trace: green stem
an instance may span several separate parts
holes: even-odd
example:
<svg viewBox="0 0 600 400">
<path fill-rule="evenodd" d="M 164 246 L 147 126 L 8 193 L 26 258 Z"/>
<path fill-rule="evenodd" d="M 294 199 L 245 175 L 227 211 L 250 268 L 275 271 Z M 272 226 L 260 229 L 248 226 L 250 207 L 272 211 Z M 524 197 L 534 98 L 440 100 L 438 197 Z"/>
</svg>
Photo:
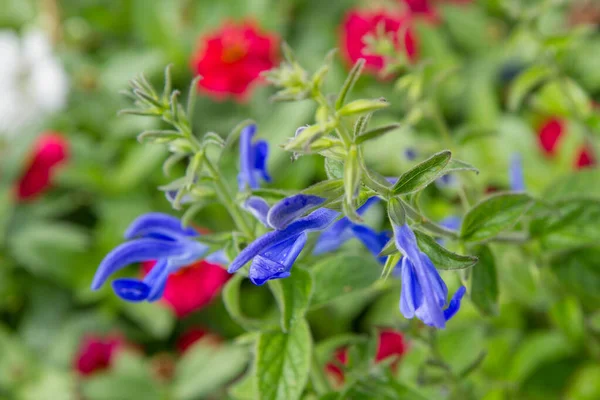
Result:
<svg viewBox="0 0 600 400">
<path fill-rule="evenodd" d="M 228 187 L 211 161 L 208 158 L 204 160 L 207 168 L 214 180 L 215 190 L 219 198 L 228 211 L 235 223 L 238 229 L 242 231 L 248 238 L 252 238 L 254 234 L 252 229 L 236 204 Z"/>
<path fill-rule="evenodd" d="M 435 223 L 419 213 L 407 203 L 405 201 L 401 201 L 404 208 L 408 217 L 422 226 L 431 232 L 438 234 L 442 236 L 449 237 L 453 239 L 458 239 L 458 233 Z"/>
<path fill-rule="evenodd" d="M 352 143 L 352 138 L 350 134 L 346 128 L 340 120 L 339 122 L 339 126 L 336 130 L 336 132 L 344 144 L 345 149 L 348 149 Z M 317 104 L 326 108 L 330 117 L 336 119 L 337 117 L 335 111 L 329 104 L 327 100 L 323 95 L 323 94 L 319 92 L 313 96 L 313 99 Z"/>
</svg>

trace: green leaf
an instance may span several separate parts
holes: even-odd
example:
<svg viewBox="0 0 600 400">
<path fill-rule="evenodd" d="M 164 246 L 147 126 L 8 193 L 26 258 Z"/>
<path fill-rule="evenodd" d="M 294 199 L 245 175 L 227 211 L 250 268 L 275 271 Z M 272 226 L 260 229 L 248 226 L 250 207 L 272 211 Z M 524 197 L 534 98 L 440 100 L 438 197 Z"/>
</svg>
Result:
<svg viewBox="0 0 600 400">
<path fill-rule="evenodd" d="M 585 117 L 590 114 L 591 108 L 591 104 L 588 94 L 576 82 L 571 79 L 562 79 L 564 80 L 555 79 L 542 87 L 532 99 L 532 106 L 536 108 L 538 112 L 549 115 L 568 117 L 575 112 Z"/>
<path fill-rule="evenodd" d="M 340 197 L 344 194 L 344 184 L 343 179 L 336 179 L 334 180 L 330 180 L 322 181 L 307 188 L 301 191 L 301 193 L 306 194 L 314 195 L 326 198 L 330 200 L 336 199 Z"/>
<path fill-rule="evenodd" d="M 526 194 L 516 193 L 501 193 L 492 196 L 475 205 L 468 211 L 463 220 L 461 228 L 461 239 L 470 242 L 476 242 L 491 239 L 499 233 L 514 226 L 521 217 L 533 203 L 532 199 Z"/>
<path fill-rule="evenodd" d="M 309 146 L 313 142 L 324 135 L 331 131 L 337 127 L 338 122 L 333 120 L 313 125 L 307 127 L 303 130 L 295 137 L 290 140 L 286 145 L 285 143 L 284 149 L 288 151 L 295 150 L 301 151 Z"/>
<path fill-rule="evenodd" d="M 229 344 L 223 345 L 217 345 L 200 340 L 187 350 L 177 365 L 174 378 L 174 399 L 179 400 L 193 400 L 203 397 L 229 382 L 243 371 L 249 360 L 249 351 L 243 347 Z"/>
<path fill-rule="evenodd" d="M 272 321 L 269 320 L 259 320 L 250 318 L 244 315 L 241 308 L 240 300 L 240 286 L 244 278 L 244 276 L 237 272 L 227 283 L 223 288 L 222 295 L 224 304 L 231 318 L 246 330 L 259 330 Z"/>
<path fill-rule="evenodd" d="M 311 307 L 319 306 L 334 300 L 343 296 L 351 295 L 357 292 L 368 288 L 380 278 L 381 268 L 375 258 L 369 255 L 362 255 L 340 254 L 323 259 L 316 263 L 312 269 L 313 279 L 315 286 Z"/>
<path fill-rule="evenodd" d="M 388 205 L 387 210 L 389 219 L 394 225 L 399 226 L 403 226 L 406 222 L 406 213 L 403 206 L 401 201 L 396 198 L 392 198 L 388 200 Z"/>
<path fill-rule="evenodd" d="M 567 252 L 551 260 L 551 269 L 557 277 L 562 286 L 573 294 L 579 297 L 588 307 L 598 309 L 600 306 L 600 291 L 597 290 L 600 286 L 600 270 L 598 267 L 598 260 L 600 260 L 600 247 L 582 248 Z"/>
<path fill-rule="evenodd" d="M 384 265 L 381 275 L 383 279 L 387 279 L 389 276 L 393 271 L 398 264 L 398 263 L 401 259 L 402 255 L 398 252 L 397 252 L 388 256 Z"/>
<path fill-rule="evenodd" d="M 444 174 L 451 172 L 460 171 L 474 171 L 477 175 L 479 172 L 479 170 L 470 164 L 460 160 L 452 158 L 450 161 L 447 165 L 444 171 Z"/>
<path fill-rule="evenodd" d="M 354 145 L 349 148 L 347 157 L 344 164 L 344 179 L 343 177 L 345 195 L 347 204 L 352 204 L 361 182 L 361 171 L 358 158 L 358 147 Z"/>
<path fill-rule="evenodd" d="M 356 143 L 359 144 L 364 143 L 364 142 L 378 138 L 386 134 L 402 127 L 401 124 L 396 123 L 394 124 L 387 125 L 369 130 L 359 135 L 356 139 Z"/>
<path fill-rule="evenodd" d="M 416 236 L 419 247 L 423 252 L 427 254 L 437 269 L 448 270 L 453 270 L 462 269 L 474 266 L 478 261 L 478 257 L 462 255 L 452 252 L 443 247 L 434 239 L 430 236 L 420 231 L 416 230 L 414 232 Z"/>
<path fill-rule="evenodd" d="M 398 180 L 391 190 L 394 195 L 402 194 L 406 194 L 418 191 L 424 188 L 443 174 L 445 169 L 451 158 L 451 151 L 443 151 L 433 155 L 433 156 L 422 162 L 400 176 Z"/>
<path fill-rule="evenodd" d="M 557 200 L 562 200 L 574 198 L 591 198 L 600 199 L 600 185 L 596 184 L 600 181 L 600 169 L 594 168 L 589 168 L 570 173 L 553 182 L 544 193 L 543 198 L 548 201 Z"/>
<path fill-rule="evenodd" d="M 343 400 L 347 399 L 358 400 L 370 400 L 374 399 L 381 400 L 424 400 L 428 398 L 421 394 L 416 390 L 400 382 L 388 374 L 381 376 L 372 374 L 363 377 L 347 385 L 344 391 L 328 398 L 329 399 Z"/>
<path fill-rule="evenodd" d="M 344 83 L 336 100 L 335 107 L 336 110 L 339 110 L 344 104 L 347 96 L 360 76 L 365 64 L 365 59 L 360 59 L 356 62 L 350 71 Z"/>
<path fill-rule="evenodd" d="M 254 373 L 255 372 L 251 370 L 242 378 L 237 381 L 229 387 L 228 393 L 233 400 L 256 400 L 256 378 Z"/>
<path fill-rule="evenodd" d="M 516 111 L 520 106 L 523 100 L 533 89 L 551 76 L 551 69 L 545 65 L 534 65 L 525 70 L 516 78 L 511 86 L 508 98 L 508 106 L 511 111 Z"/>
<path fill-rule="evenodd" d="M 565 399 L 574 400 L 597 400 L 600 396 L 600 365 L 592 361 L 588 364 L 578 370 L 569 380 L 569 386 Z"/>
<path fill-rule="evenodd" d="M 147 332 L 156 338 L 165 339 L 172 331 L 175 324 L 175 319 L 173 313 L 168 309 L 156 303 L 141 302 L 137 303 L 123 302 L 123 312 L 139 324 Z"/>
<path fill-rule="evenodd" d="M 257 380 L 258 396 L 261 400 L 294 400 L 299 399 L 303 392 L 308 380 L 312 350 L 312 339 L 308 325 L 304 319 L 296 322 L 287 334 L 282 332 L 274 331 L 261 333 L 257 344 L 255 366 Z"/>
<path fill-rule="evenodd" d="M 311 276 L 309 272 L 297 266 L 292 271 L 291 276 L 285 279 L 268 281 L 268 283 L 278 303 L 281 313 L 281 323 L 282 331 L 288 332 L 290 328 L 296 321 L 303 320 L 306 311 L 310 303 L 313 285 Z"/>
<path fill-rule="evenodd" d="M 494 315 L 498 313 L 498 280 L 494 256 L 491 250 L 486 246 L 482 246 L 479 250 L 479 265 L 473 269 L 471 279 L 471 289 L 470 293 L 472 301 L 483 314 Z"/>
<path fill-rule="evenodd" d="M 338 110 L 338 115 L 343 116 L 356 116 L 360 115 L 374 112 L 381 109 L 389 107 L 390 103 L 382 98 L 370 100 L 362 99 L 353 101 L 347 104 Z"/>
<path fill-rule="evenodd" d="M 335 179 L 342 179 L 343 177 L 344 163 L 341 161 L 335 160 L 331 158 L 326 158 L 324 163 L 325 169 L 327 176 L 330 180 Z"/>
<path fill-rule="evenodd" d="M 575 342 L 580 342 L 585 336 L 585 321 L 582 308 L 575 296 L 567 296 L 554 303 L 551 308 L 549 315 L 555 326 L 556 326 L 570 339 Z"/>
</svg>

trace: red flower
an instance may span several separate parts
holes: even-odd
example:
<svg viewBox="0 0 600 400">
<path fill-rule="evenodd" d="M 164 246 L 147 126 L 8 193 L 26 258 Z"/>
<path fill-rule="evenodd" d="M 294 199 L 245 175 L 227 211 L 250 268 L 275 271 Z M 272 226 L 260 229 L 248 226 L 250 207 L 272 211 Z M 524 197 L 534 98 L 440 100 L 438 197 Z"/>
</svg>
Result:
<svg viewBox="0 0 600 400">
<path fill-rule="evenodd" d="M 217 265 L 201 260 L 181 269 L 169 276 L 166 285 L 163 299 L 173 310 L 178 317 L 181 318 L 209 304 L 212 300 L 220 291 L 231 275 L 224 269 Z M 155 263 L 154 261 L 151 261 L 142 263 L 142 268 L 145 274 L 149 272 Z"/>
<path fill-rule="evenodd" d="M 199 83 L 199 89 L 218 99 L 222 99 L 230 95 L 240 102 L 248 96 L 250 85 L 259 78 L 261 73 L 274 67 L 278 59 L 278 37 L 272 33 L 261 33 L 253 23 L 247 21 L 239 24 L 227 22 L 218 30 L 203 37 L 199 51 L 193 58 L 192 65 L 195 73 L 203 77 Z"/>
<path fill-rule="evenodd" d="M 402 355 L 406 352 L 407 348 L 403 335 L 400 332 L 389 329 L 384 329 L 379 334 L 379 340 L 377 352 L 375 359 L 376 363 L 388 358 L 389 357 L 396 357 L 390 365 L 394 372 Z M 344 375 L 342 370 L 335 362 L 331 362 L 325 365 L 326 372 L 330 374 L 338 384 L 342 384 L 344 380 Z M 346 348 L 337 349 L 334 355 L 339 364 L 346 365 L 348 349 Z"/>
<path fill-rule="evenodd" d="M 57 133 L 48 132 L 41 135 L 34 144 L 33 155 L 29 164 L 25 172 L 19 181 L 16 190 L 16 196 L 19 201 L 24 201 L 33 199 L 50 186 L 53 174 L 55 173 L 56 168 L 68 158 L 68 142 Z"/>
<path fill-rule="evenodd" d="M 387 34 L 391 35 L 394 43 L 397 49 L 405 51 L 411 61 L 416 59 L 417 53 L 417 44 L 409 25 L 410 21 L 407 16 L 393 14 L 382 10 L 373 12 L 365 11 L 351 10 L 346 15 L 342 24 L 341 43 L 341 47 L 343 55 L 350 64 L 354 64 L 359 58 L 365 58 L 365 69 L 372 72 L 378 72 L 382 70 L 384 66 L 384 58 L 381 56 L 367 54 L 367 51 L 365 39 L 367 35 L 376 35 L 379 26 L 383 27 L 383 31 Z M 404 35 L 404 43 L 400 45 L 397 34 L 406 28 Z"/>
<path fill-rule="evenodd" d="M 427 20 L 434 22 L 439 22 L 439 16 L 435 8 L 431 4 L 429 0 L 402 0 L 409 9 L 411 14 L 418 16 L 423 16 Z"/>
<path fill-rule="evenodd" d="M 196 327 L 190 329 L 182 334 L 178 339 L 176 343 L 176 347 L 179 353 L 182 354 L 186 352 L 192 345 L 201 339 L 209 342 L 213 344 L 218 344 L 221 342 L 221 338 L 216 335 L 209 332 L 201 328 Z"/>
<path fill-rule="evenodd" d="M 74 368 L 82 375 L 87 376 L 99 371 L 105 370 L 110 367 L 114 357 L 117 352 L 126 346 L 126 342 L 118 335 L 110 335 L 104 338 L 96 335 L 85 336 L 74 359 Z"/>
<path fill-rule="evenodd" d="M 543 122 L 538 131 L 538 137 L 540 145 L 545 154 L 553 157 L 558 149 L 558 144 L 561 138 L 566 132 L 566 122 L 555 117 L 552 117 Z M 591 149 L 585 146 L 583 146 L 579 151 L 575 164 L 575 168 L 579 169 L 590 166 L 595 165 L 595 158 Z"/>
</svg>

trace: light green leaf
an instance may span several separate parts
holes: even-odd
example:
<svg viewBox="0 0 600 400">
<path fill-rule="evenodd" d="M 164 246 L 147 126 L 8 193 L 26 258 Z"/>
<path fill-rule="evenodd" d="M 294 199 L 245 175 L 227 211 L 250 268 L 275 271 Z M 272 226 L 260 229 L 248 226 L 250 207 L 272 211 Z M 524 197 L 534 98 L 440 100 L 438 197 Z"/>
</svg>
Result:
<svg viewBox="0 0 600 400">
<path fill-rule="evenodd" d="M 342 161 L 335 160 L 331 158 L 326 158 L 324 163 L 325 169 L 327 176 L 330 180 L 337 179 L 342 179 L 343 175 L 344 165 Z"/>
<path fill-rule="evenodd" d="M 156 338 L 165 339 L 172 331 L 175 324 L 175 317 L 172 312 L 172 311 L 156 303 L 141 302 L 137 303 L 123 302 L 123 310 L 127 315 L 141 326 L 146 331 Z"/>
<path fill-rule="evenodd" d="M 365 60 L 361 58 L 356 62 L 350 71 L 344 83 L 336 100 L 335 107 L 338 111 L 344 104 L 347 96 L 360 76 L 364 66 Z"/>
<path fill-rule="evenodd" d="M 482 246 L 479 250 L 479 265 L 473 269 L 471 277 L 471 287 L 470 296 L 472 301 L 481 312 L 485 314 L 494 315 L 498 313 L 498 278 L 494 256 L 491 250 L 486 246 Z"/>
<path fill-rule="evenodd" d="M 271 323 L 271 319 L 263 320 L 259 320 L 250 318 L 244 315 L 241 308 L 240 290 L 240 286 L 244 278 L 244 276 L 237 272 L 227 283 L 223 288 L 222 295 L 224 304 L 231 318 L 246 330 L 258 330 L 266 325 Z"/>
<path fill-rule="evenodd" d="M 231 381 L 243 371 L 249 360 L 249 351 L 241 346 L 227 344 L 223 345 L 217 345 L 200 340 L 188 349 L 176 367 L 174 381 L 174 399 L 179 400 L 192 400 L 200 398 Z"/>
<path fill-rule="evenodd" d="M 368 99 L 361 99 L 353 101 L 347 104 L 338 110 L 338 115 L 343 116 L 357 116 L 365 114 L 374 112 L 381 109 L 389 107 L 390 103 L 381 97 L 380 99 L 366 100 Z"/>
<path fill-rule="evenodd" d="M 461 228 L 461 239 L 470 242 L 476 242 L 491 239 L 499 233 L 514 226 L 521 217 L 533 203 L 532 199 L 526 194 L 518 193 L 502 193 L 492 196 L 475 205 L 468 211 L 463 220 Z"/>
<path fill-rule="evenodd" d="M 519 108 L 523 100 L 533 89 L 551 76 L 551 69 L 545 65 L 534 65 L 520 73 L 511 85 L 508 98 L 508 105 L 510 110 L 515 111 Z"/>
<path fill-rule="evenodd" d="M 280 331 L 262 332 L 257 344 L 255 366 L 257 380 L 258 396 L 261 400 L 294 400 L 299 399 L 303 392 L 308 380 L 312 350 L 312 339 L 308 325 L 304 319 L 296 322 L 287 334 Z"/>
<path fill-rule="evenodd" d="M 474 266 L 478 262 L 478 258 L 474 256 L 466 256 L 455 253 L 448 250 L 442 246 L 434 239 L 430 236 L 420 231 L 416 230 L 414 232 L 416 236 L 419 247 L 423 252 L 427 254 L 437 269 L 450 270 L 462 269 Z"/>
<path fill-rule="evenodd" d="M 424 188 L 443 174 L 446 166 L 449 162 L 451 158 L 451 151 L 443 151 L 435 154 L 403 174 L 400 177 L 391 190 L 394 195 L 402 194 L 406 194 L 418 191 Z"/>
<path fill-rule="evenodd" d="M 346 295 L 351 295 L 357 292 L 368 288 L 380 278 L 381 268 L 375 258 L 369 255 L 362 255 L 340 254 L 323 259 L 314 265 L 312 269 L 313 279 L 315 286 L 311 307 L 315 307 L 329 302 Z"/>
<path fill-rule="evenodd" d="M 313 283 L 310 273 L 300 267 L 296 266 L 291 272 L 291 276 L 285 279 L 268 281 L 268 283 L 278 303 L 281 313 L 281 326 L 283 331 L 287 332 L 296 321 L 302 320 L 309 305 L 312 292 Z"/>
</svg>

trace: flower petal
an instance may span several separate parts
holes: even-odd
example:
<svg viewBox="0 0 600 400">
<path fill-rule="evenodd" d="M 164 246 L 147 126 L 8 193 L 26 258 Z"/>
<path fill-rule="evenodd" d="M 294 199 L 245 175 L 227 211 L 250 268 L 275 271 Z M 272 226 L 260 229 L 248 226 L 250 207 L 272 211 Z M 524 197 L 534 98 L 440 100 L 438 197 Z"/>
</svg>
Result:
<svg viewBox="0 0 600 400">
<path fill-rule="evenodd" d="M 266 201 L 260 197 L 255 196 L 251 196 L 243 203 L 243 208 L 248 211 L 264 225 L 269 227 L 267 220 L 267 216 L 270 207 Z"/>
<path fill-rule="evenodd" d="M 318 255 L 336 250 L 345 242 L 353 237 L 352 231 L 348 228 L 352 227 L 352 222 L 348 218 L 344 217 L 334 223 L 320 234 L 313 250 L 313 255 Z"/>
<path fill-rule="evenodd" d="M 335 211 L 327 209 L 319 209 L 306 216 L 295 221 L 282 230 L 276 230 L 268 233 L 258 238 L 241 251 L 239 255 L 232 261 L 228 269 L 229 274 L 237 271 L 253 258 L 265 249 L 291 238 L 297 236 L 301 233 L 324 229 L 338 217 L 339 213 Z"/>
<path fill-rule="evenodd" d="M 155 260 L 167 257 L 177 256 L 186 250 L 186 245 L 178 242 L 155 239 L 143 238 L 145 239 L 138 239 L 122 244 L 109 253 L 102 261 L 97 270 L 91 286 L 92 290 L 98 290 L 110 275 L 122 268 L 130 264 L 145 261 Z"/>
<path fill-rule="evenodd" d="M 441 277 L 439 273 L 429 258 L 425 253 L 421 253 L 421 258 L 423 263 L 426 267 L 426 272 L 429 276 L 433 291 L 435 293 L 435 297 L 440 307 L 443 307 L 446 303 L 448 292 L 447 286 Z"/>
<path fill-rule="evenodd" d="M 306 213 L 310 210 L 315 208 L 324 203 L 326 199 L 318 196 L 301 194 L 298 194 L 285 198 L 273 205 L 269 211 L 267 217 L 268 224 L 275 229 L 283 229 L 290 223 Z"/>
<path fill-rule="evenodd" d="M 146 300 L 151 289 L 147 284 L 138 279 L 132 278 L 121 278 L 113 281 L 112 284 L 115 294 L 121 298 L 127 301 L 134 302 L 140 302 Z"/>
<path fill-rule="evenodd" d="M 523 173 L 522 158 L 520 154 L 516 153 L 511 156 L 511 159 L 509 169 L 509 174 L 510 184 L 511 190 L 516 191 L 525 191 L 525 185 Z"/>
<path fill-rule="evenodd" d="M 224 250 L 219 250 L 217 251 L 212 253 L 205 257 L 205 261 L 210 262 L 208 263 L 223 265 L 223 266 L 229 264 L 229 260 Z"/>
<path fill-rule="evenodd" d="M 249 270 L 249 279 L 256 285 L 263 285 L 267 280 L 284 278 L 290 276 L 290 271 L 295 261 L 305 245 L 307 238 L 306 234 L 303 233 L 297 237 L 289 239 L 274 246 L 268 249 L 255 258 Z"/>
<path fill-rule="evenodd" d="M 414 267 L 407 257 L 403 257 L 401 261 L 401 266 L 402 282 L 400 302 L 400 310 L 405 318 L 410 319 L 414 317 L 416 309 L 418 309 L 422 304 L 422 296 L 418 280 L 415 274 Z"/>
<path fill-rule="evenodd" d="M 147 213 L 135 219 L 129 226 L 125 233 L 125 239 L 131 239 L 140 236 L 154 236 L 176 238 L 180 236 L 191 236 L 189 237 L 199 236 L 198 232 L 191 227 L 183 228 L 180 220 L 173 216 L 162 213 L 155 212 L 153 213 Z"/>
<path fill-rule="evenodd" d="M 252 143 L 252 139 L 256 131 L 256 124 L 245 126 L 241 131 L 239 144 L 240 156 L 240 172 L 238 177 L 239 189 L 241 191 L 246 190 L 248 187 L 253 188 L 257 188 L 258 184 L 253 173 L 255 163 L 254 158 L 254 154 Z"/>
<path fill-rule="evenodd" d="M 253 261 L 248 274 L 249 278 L 255 285 L 260 286 L 269 280 L 289 277 L 290 275 L 289 269 L 283 265 L 277 262 L 261 256 L 256 256 Z"/>
<path fill-rule="evenodd" d="M 260 140 L 255 143 L 253 147 L 254 155 L 254 167 L 255 171 L 259 172 L 262 179 L 267 182 L 271 182 L 271 178 L 267 170 L 267 162 L 269 151 L 269 146 L 267 142 L 263 140 Z"/>
<path fill-rule="evenodd" d="M 351 229 L 356 236 L 367 248 L 374 256 L 377 256 L 382 250 L 388 241 L 389 239 L 389 232 L 377 232 L 371 228 L 363 225 L 353 225 Z M 385 262 L 385 257 L 381 257 L 380 260 L 381 262 Z"/>
<path fill-rule="evenodd" d="M 446 217 L 440 221 L 440 225 L 448 229 L 454 230 L 458 230 L 460 228 L 461 224 L 461 217 L 452 215 L 447 217 Z"/>
<path fill-rule="evenodd" d="M 466 288 L 462 285 L 455 293 L 449 303 L 448 307 L 444 311 L 444 316 L 446 321 L 450 320 L 458 311 L 460 309 L 461 301 L 463 297 L 466 292 Z"/>
</svg>

